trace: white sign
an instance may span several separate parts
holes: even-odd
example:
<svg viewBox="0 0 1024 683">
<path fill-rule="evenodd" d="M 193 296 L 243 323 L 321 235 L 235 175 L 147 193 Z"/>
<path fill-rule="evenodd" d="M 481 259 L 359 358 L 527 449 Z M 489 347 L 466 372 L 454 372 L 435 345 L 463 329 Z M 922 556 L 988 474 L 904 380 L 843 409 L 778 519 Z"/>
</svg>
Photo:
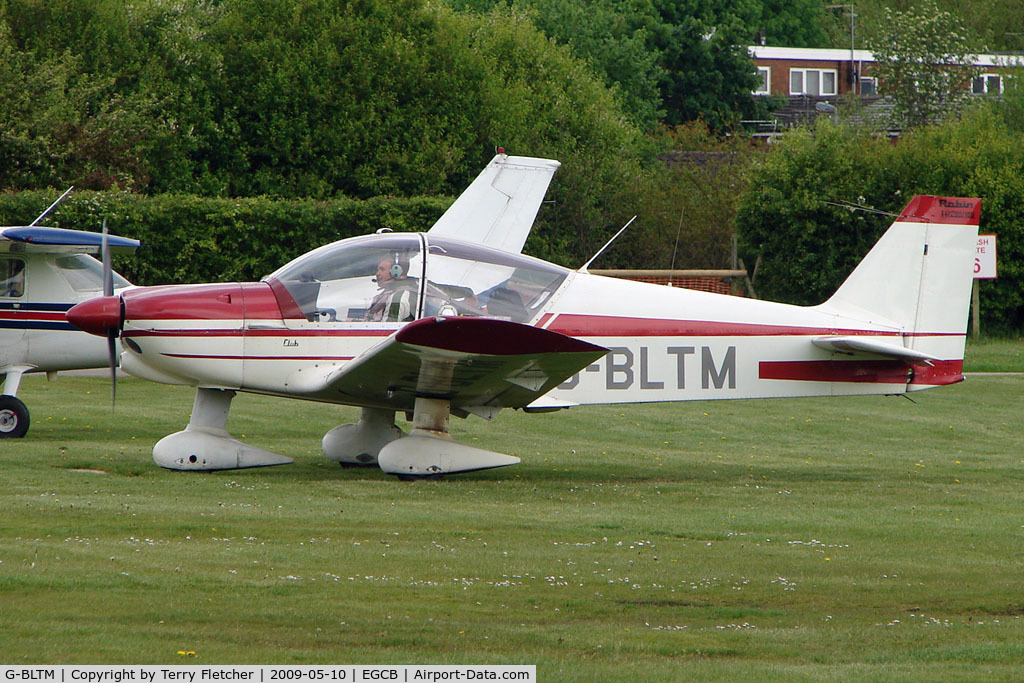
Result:
<svg viewBox="0 0 1024 683">
<path fill-rule="evenodd" d="M 997 277 L 996 242 L 996 235 L 979 235 L 973 269 L 975 279 L 988 279 Z"/>
</svg>

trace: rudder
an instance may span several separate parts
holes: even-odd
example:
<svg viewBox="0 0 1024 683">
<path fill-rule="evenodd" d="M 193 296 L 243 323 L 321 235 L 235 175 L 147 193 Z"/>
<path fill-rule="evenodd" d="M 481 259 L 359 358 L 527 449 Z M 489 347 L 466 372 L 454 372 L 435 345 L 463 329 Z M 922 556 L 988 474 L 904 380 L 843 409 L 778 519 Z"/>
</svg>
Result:
<svg viewBox="0 0 1024 683">
<path fill-rule="evenodd" d="M 973 260 L 976 249 L 981 202 L 978 198 L 937 197 L 920 195 L 914 197 L 876 244 L 831 298 L 819 307 L 833 313 L 895 328 L 902 333 L 904 344 L 908 347 L 962 365 L 973 276 Z"/>
</svg>

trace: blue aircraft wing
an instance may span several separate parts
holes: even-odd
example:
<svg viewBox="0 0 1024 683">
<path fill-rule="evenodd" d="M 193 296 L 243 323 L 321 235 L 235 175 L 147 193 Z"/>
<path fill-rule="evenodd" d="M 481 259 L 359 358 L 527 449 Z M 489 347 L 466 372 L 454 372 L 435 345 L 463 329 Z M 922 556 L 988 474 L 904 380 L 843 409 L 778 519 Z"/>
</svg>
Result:
<svg viewBox="0 0 1024 683">
<path fill-rule="evenodd" d="M 0 251 L 13 251 L 97 253 L 101 250 L 103 235 L 98 233 L 58 228 L 30 226 L 0 228 L 0 241 Z M 113 253 L 121 253 L 133 250 L 141 246 L 138 240 L 108 234 L 108 245 Z"/>
</svg>

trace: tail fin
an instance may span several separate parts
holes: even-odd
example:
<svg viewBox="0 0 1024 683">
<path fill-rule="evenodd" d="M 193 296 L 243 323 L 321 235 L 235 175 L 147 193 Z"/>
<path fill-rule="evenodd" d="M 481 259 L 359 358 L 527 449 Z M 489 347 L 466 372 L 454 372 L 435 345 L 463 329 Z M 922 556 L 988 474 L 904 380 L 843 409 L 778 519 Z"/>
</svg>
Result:
<svg viewBox="0 0 1024 683">
<path fill-rule="evenodd" d="M 926 196 L 915 196 L 888 230 L 831 298 L 820 306 L 822 310 L 871 323 L 891 326 L 901 331 L 906 347 L 949 361 L 962 361 L 965 342 L 973 276 L 973 260 L 976 249 L 981 199 Z"/>
<path fill-rule="evenodd" d="M 554 173 L 561 166 L 558 161 L 537 158 L 509 156 L 500 152 L 429 230 L 429 234 L 447 236 L 478 243 L 519 254 L 529 234 L 540 206 Z"/>
</svg>

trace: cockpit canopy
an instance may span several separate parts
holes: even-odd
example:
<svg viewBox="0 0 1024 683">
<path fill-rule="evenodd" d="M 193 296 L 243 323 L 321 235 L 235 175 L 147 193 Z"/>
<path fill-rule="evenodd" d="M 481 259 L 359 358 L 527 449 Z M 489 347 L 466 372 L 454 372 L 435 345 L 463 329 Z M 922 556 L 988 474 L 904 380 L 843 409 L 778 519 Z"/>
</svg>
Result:
<svg viewBox="0 0 1024 683">
<path fill-rule="evenodd" d="M 423 233 L 386 233 L 346 239 L 319 248 L 294 260 L 266 278 L 273 289 L 286 317 L 304 317 L 310 321 L 366 321 L 401 322 L 429 316 L 486 316 L 526 323 L 532 321 L 569 273 L 567 269 L 533 258 L 448 238 L 432 237 Z"/>
</svg>

